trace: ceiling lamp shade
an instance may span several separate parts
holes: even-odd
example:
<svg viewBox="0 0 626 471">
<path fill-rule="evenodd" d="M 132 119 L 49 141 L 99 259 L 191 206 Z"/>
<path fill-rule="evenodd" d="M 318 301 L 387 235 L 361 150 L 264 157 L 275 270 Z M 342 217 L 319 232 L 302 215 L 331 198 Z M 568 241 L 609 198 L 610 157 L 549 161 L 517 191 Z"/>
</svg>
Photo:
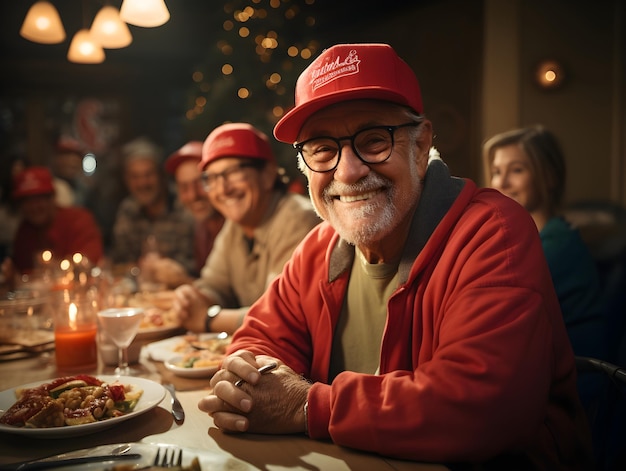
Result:
<svg viewBox="0 0 626 471">
<path fill-rule="evenodd" d="M 125 22 L 136 26 L 145 27 L 155 27 L 160 26 L 169 20 L 170 14 L 165 4 L 164 0 L 123 0 L 120 10 L 120 18 Z"/>
<path fill-rule="evenodd" d="M 28 11 L 20 30 L 20 35 L 28 40 L 39 43 L 50 44 L 60 43 L 67 37 L 58 12 L 54 6 L 49 1 L 37 1 Z"/>
<path fill-rule="evenodd" d="M 91 35 L 88 29 L 81 29 L 76 33 L 71 42 L 67 57 L 69 61 L 79 63 L 87 63 L 94 64 L 103 62 L 105 58 L 105 54 L 101 45 L 91 37 Z"/>
<path fill-rule="evenodd" d="M 132 36 L 128 27 L 120 18 L 119 11 L 115 7 L 108 5 L 104 5 L 98 12 L 94 20 L 90 31 L 92 38 L 100 44 L 104 48 L 122 48 L 128 46 L 132 41 Z"/>
</svg>

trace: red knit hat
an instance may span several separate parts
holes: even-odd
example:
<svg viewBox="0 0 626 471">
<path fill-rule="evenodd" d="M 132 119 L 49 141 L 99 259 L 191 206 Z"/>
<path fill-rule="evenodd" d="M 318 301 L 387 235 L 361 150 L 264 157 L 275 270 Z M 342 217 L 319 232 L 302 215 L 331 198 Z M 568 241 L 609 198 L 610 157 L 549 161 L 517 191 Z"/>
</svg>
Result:
<svg viewBox="0 0 626 471">
<path fill-rule="evenodd" d="M 295 107 L 286 114 L 277 124 L 274 129 L 274 136 L 281 142 L 294 143 L 303 124 L 312 114 L 324 108 L 339 102 L 360 99 L 376 99 L 388 101 L 409 107 L 421 115 L 423 108 L 419 83 L 412 69 L 395 52 L 388 44 L 340 44 L 327 49 L 301 73 L 296 84 L 295 95 Z"/>
<path fill-rule="evenodd" d="M 52 176 L 49 169 L 45 167 L 34 166 L 27 168 L 14 177 L 13 182 L 13 190 L 12 195 L 14 199 L 19 199 L 30 196 L 49 194 L 53 194 L 55 191 L 53 184 Z"/>
<path fill-rule="evenodd" d="M 251 125 L 246 123 L 231 123 L 219 126 L 211 132 L 203 143 L 202 154 L 202 160 L 198 167 L 202 170 L 211 163 L 221 158 L 230 157 L 239 157 L 263 160 L 273 162 L 275 161 L 274 155 L 267 136 L 263 133 Z"/>
<path fill-rule="evenodd" d="M 179 165 L 186 161 L 192 160 L 195 161 L 200 162 L 202 158 L 202 148 L 203 144 L 202 141 L 190 141 L 169 156 L 165 163 L 165 169 L 169 174 L 174 175 Z"/>
</svg>

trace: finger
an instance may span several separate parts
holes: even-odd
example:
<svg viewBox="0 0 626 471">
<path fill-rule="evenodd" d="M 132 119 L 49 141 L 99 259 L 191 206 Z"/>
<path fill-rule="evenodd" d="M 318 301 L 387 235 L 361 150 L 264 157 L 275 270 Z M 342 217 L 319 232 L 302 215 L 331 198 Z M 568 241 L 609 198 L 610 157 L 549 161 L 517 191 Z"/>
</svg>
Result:
<svg viewBox="0 0 626 471">
<path fill-rule="evenodd" d="M 229 432 L 244 432 L 248 429 L 249 425 L 248 419 L 244 416 L 237 414 L 226 412 L 218 412 L 212 415 L 214 424 L 219 428 Z"/>
<path fill-rule="evenodd" d="M 252 407 L 252 399 L 250 395 L 240 388 L 235 387 L 233 383 L 229 381 L 219 381 L 214 388 L 214 395 L 220 399 L 225 403 L 224 407 L 228 410 L 229 406 L 235 411 L 241 413 L 248 413 Z"/>
<path fill-rule="evenodd" d="M 233 409 L 220 398 L 214 394 L 212 394 L 202 398 L 198 403 L 198 408 L 202 411 L 207 413 L 211 415 L 217 412 L 233 412 Z"/>
</svg>

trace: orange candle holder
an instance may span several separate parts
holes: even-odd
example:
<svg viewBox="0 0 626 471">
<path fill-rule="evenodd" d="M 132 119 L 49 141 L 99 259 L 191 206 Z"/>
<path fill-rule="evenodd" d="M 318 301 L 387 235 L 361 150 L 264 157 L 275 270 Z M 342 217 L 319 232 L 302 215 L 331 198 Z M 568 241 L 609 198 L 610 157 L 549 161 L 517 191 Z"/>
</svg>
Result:
<svg viewBox="0 0 626 471">
<path fill-rule="evenodd" d="M 56 307 L 54 326 L 55 346 L 55 357 L 57 370 L 61 373 L 84 373 L 91 372 L 97 369 L 98 358 L 97 347 L 97 320 L 96 315 L 98 308 L 95 301 L 82 296 L 72 298 L 67 298 Z"/>
</svg>

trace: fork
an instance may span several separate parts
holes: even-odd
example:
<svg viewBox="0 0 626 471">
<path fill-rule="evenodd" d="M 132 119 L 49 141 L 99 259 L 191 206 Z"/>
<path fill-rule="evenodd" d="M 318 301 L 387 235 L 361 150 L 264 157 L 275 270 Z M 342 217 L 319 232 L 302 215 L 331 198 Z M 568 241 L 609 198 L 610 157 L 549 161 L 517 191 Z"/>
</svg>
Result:
<svg viewBox="0 0 626 471">
<path fill-rule="evenodd" d="M 177 449 L 175 448 L 171 448 L 171 454 L 168 455 L 168 447 L 160 447 L 157 449 L 157 453 L 154 460 L 154 466 L 158 466 L 164 468 L 172 468 L 178 466 L 179 468 L 182 464 L 182 449 L 178 449 L 178 453 L 176 453 Z M 160 455 L 162 450 L 162 456 Z"/>
</svg>

